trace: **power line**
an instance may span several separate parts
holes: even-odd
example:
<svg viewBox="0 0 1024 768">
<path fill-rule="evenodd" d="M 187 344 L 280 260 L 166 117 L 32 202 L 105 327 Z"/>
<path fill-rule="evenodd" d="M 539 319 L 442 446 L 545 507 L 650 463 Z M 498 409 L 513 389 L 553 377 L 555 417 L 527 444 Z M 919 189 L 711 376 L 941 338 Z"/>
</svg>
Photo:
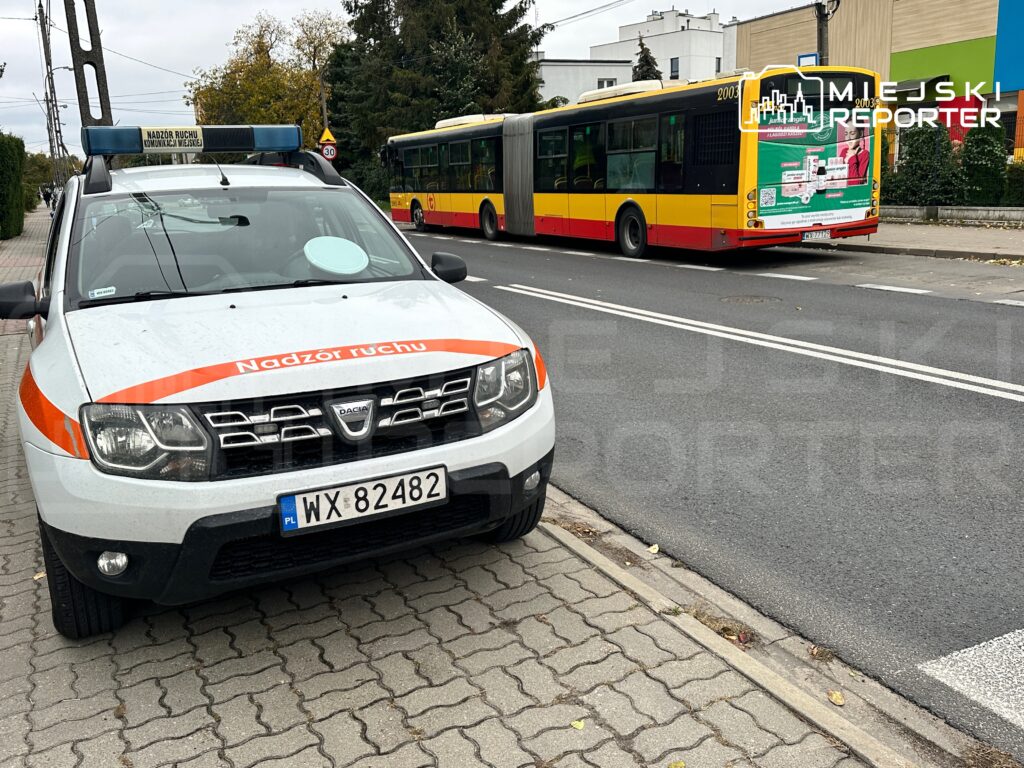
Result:
<svg viewBox="0 0 1024 768">
<path fill-rule="evenodd" d="M 111 48 L 104 46 L 104 52 L 113 54 L 140 64 L 165 72 L 188 78 L 194 78 L 195 74 L 188 74 L 157 65 Z M 69 35 L 68 31 L 51 22 L 51 26 L 64 34 Z"/>
<path fill-rule="evenodd" d="M 612 0 L 612 1 L 563 18 L 550 23 L 548 26 L 553 27 L 557 27 L 587 19 L 630 3 L 635 2 L 635 0 Z"/>
</svg>

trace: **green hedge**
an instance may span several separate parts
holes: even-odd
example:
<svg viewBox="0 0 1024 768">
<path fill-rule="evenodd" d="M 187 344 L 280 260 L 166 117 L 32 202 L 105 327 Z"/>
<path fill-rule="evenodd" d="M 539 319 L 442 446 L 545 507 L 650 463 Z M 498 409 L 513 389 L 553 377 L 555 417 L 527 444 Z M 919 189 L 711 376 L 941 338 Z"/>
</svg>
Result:
<svg viewBox="0 0 1024 768">
<path fill-rule="evenodd" d="M 1015 162 L 1007 166 L 1006 173 L 1006 190 L 1003 205 L 1008 206 L 1024 207 L 1024 162 Z"/>
<path fill-rule="evenodd" d="M 25 209 L 22 182 L 25 158 L 24 143 L 22 139 L 10 135 L 0 134 L 0 239 L 7 239 L 20 235 L 23 229 Z"/>
</svg>

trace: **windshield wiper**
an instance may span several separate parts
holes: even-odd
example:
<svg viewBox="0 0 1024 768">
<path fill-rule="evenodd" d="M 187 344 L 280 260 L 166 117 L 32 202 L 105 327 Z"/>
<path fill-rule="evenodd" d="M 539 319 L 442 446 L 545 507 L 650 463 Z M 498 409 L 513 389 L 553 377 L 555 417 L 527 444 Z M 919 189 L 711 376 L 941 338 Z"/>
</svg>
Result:
<svg viewBox="0 0 1024 768">
<path fill-rule="evenodd" d="M 286 283 L 259 284 L 244 286 L 235 286 L 221 290 L 220 293 L 229 293 L 264 290 L 281 289 L 297 287 L 328 285 L 342 285 L 351 284 L 351 281 L 315 278 L 305 278 Z"/>
<path fill-rule="evenodd" d="M 180 291 L 172 290 L 151 290 L 138 292 L 132 295 L 102 297 L 104 298 L 84 299 L 79 301 L 79 307 L 109 304 L 124 303 L 190 296 L 207 295 L 201 292 Z"/>
</svg>

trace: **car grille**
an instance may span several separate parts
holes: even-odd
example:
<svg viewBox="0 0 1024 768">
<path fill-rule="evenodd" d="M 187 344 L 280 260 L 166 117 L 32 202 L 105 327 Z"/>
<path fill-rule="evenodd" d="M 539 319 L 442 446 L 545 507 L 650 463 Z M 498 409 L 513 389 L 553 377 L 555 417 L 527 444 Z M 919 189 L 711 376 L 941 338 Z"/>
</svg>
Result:
<svg viewBox="0 0 1024 768">
<path fill-rule="evenodd" d="M 354 525 L 328 529 L 290 537 L 283 537 L 279 534 L 269 534 L 228 542 L 221 547 L 211 567 L 210 579 L 214 581 L 229 581 L 295 569 L 308 569 L 312 566 L 355 558 L 402 543 L 412 543 L 425 538 L 444 534 L 484 522 L 490 515 L 489 498 L 484 495 L 464 495 L 453 497 L 446 505 L 379 520 L 371 520 Z"/>
<path fill-rule="evenodd" d="M 349 462 L 415 450 L 462 440 L 482 434 L 472 403 L 474 368 L 429 376 L 360 387 L 248 400 L 193 405 L 213 439 L 211 479 L 217 480 L 269 474 Z M 333 415 L 331 405 L 344 403 L 351 413 L 343 417 Z M 364 409 L 366 403 L 373 403 L 368 419 Z M 369 437 L 359 435 L 368 427 Z"/>
</svg>

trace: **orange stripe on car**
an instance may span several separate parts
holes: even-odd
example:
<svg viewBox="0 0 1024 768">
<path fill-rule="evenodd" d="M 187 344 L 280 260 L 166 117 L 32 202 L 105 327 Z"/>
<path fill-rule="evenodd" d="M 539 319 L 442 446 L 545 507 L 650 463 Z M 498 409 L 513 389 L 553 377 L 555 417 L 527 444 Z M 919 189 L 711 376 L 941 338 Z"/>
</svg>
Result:
<svg viewBox="0 0 1024 768">
<path fill-rule="evenodd" d="M 30 365 L 26 367 L 19 390 L 21 402 L 27 416 L 34 426 L 51 442 L 73 457 L 84 459 L 88 458 L 88 451 L 80 424 L 55 406 L 40 390 L 33 376 Z"/>
<path fill-rule="evenodd" d="M 184 391 L 236 376 L 308 365 L 418 353 L 449 353 L 473 355 L 489 358 L 498 358 L 516 351 L 520 346 L 500 342 L 463 339 L 428 339 L 422 340 L 393 341 L 381 343 L 317 349 L 244 359 L 197 368 L 129 387 L 102 397 L 98 403 L 151 403 Z"/>
<path fill-rule="evenodd" d="M 547 375 L 545 363 L 538 348 L 535 352 L 535 364 L 538 380 L 538 389 L 542 389 L 545 387 Z"/>
</svg>

